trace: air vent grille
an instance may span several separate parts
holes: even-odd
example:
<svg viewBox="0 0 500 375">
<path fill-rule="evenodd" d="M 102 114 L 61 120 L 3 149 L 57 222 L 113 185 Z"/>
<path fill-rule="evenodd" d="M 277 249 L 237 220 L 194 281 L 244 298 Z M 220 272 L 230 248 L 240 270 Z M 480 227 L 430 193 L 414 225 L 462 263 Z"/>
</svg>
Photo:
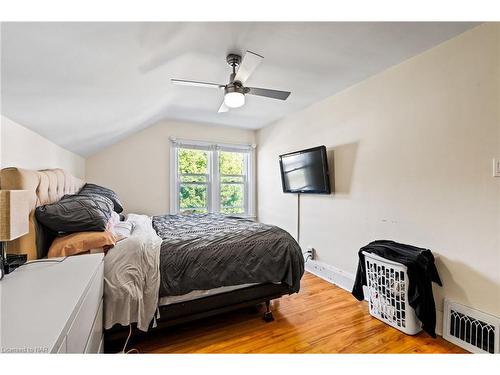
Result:
<svg viewBox="0 0 500 375">
<path fill-rule="evenodd" d="M 443 337 L 448 340 L 470 351 L 480 353 L 499 353 L 500 320 L 495 317 L 477 310 L 449 301 L 445 301 L 444 328 Z"/>
</svg>

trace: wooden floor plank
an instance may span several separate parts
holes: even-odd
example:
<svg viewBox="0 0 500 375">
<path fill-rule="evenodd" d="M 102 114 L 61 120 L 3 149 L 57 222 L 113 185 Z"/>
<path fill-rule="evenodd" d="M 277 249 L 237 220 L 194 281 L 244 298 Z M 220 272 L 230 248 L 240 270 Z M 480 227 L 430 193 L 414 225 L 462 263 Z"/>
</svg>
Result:
<svg viewBox="0 0 500 375">
<path fill-rule="evenodd" d="M 408 336 L 374 318 L 369 314 L 366 302 L 360 302 L 354 299 L 351 294 L 307 272 L 302 281 L 301 290 L 298 294 L 287 296 L 273 303 L 274 322 L 267 323 L 262 320 L 262 309 L 258 314 L 247 309 L 153 332 L 130 343 L 134 347 L 142 353 L 465 353 L 462 349 L 440 338 L 434 339 L 422 332 L 415 336 Z"/>
</svg>

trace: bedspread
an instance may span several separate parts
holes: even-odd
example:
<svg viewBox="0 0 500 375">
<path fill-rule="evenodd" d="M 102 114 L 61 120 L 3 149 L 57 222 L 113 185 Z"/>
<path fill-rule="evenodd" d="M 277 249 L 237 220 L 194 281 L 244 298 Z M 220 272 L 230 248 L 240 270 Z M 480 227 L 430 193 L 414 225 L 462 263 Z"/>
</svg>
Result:
<svg viewBox="0 0 500 375">
<path fill-rule="evenodd" d="M 226 286 L 254 283 L 284 283 L 289 286 L 290 293 L 299 291 L 301 278 L 304 272 L 304 260 L 300 247 L 288 232 L 278 227 L 259 223 L 246 219 L 215 214 L 194 214 L 190 215 L 169 215 L 153 217 L 153 227 L 162 240 L 160 255 L 160 297 L 186 294 L 194 290 L 204 290 Z"/>
</svg>

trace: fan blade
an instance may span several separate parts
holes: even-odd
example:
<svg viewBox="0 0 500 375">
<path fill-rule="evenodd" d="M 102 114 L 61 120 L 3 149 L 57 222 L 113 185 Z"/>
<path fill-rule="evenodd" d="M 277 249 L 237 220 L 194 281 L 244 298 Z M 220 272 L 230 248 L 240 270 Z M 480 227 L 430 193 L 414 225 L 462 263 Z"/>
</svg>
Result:
<svg viewBox="0 0 500 375">
<path fill-rule="evenodd" d="M 219 107 L 218 113 L 224 113 L 229 111 L 229 108 L 225 105 L 224 100 L 221 104 L 220 109 Z"/>
<path fill-rule="evenodd" d="M 269 89 L 258 88 L 250 87 L 245 88 L 248 89 L 248 94 L 252 95 L 256 95 L 265 97 L 274 98 L 272 99 L 286 100 L 292 92 Z"/>
<path fill-rule="evenodd" d="M 264 57 L 247 50 L 239 67 L 234 80 L 239 82 L 244 83 L 254 71 L 257 67 L 262 61 Z"/>
<path fill-rule="evenodd" d="M 225 87 L 225 85 L 206 82 L 195 81 L 185 80 L 175 79 L 171 79 L 172 84 L 190 86 L 198 87 L 215 88 L 219 89 Z"/>
</svg>

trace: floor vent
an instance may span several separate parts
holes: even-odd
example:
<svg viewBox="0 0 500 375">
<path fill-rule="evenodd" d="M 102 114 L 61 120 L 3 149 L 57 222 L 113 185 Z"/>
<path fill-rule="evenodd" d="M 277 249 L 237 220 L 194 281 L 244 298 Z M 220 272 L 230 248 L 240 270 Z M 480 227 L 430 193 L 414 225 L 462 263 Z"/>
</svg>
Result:
<svg viewBox="0 0 500 375">
<path fill-rule="evenodd" d="M 500 353 L 500 319 L 496 317 L 451 301 L 445 299 L 444 311 L 443 334 L 443 338 L 471 352 L 478 353 Z"/>
</svg>

